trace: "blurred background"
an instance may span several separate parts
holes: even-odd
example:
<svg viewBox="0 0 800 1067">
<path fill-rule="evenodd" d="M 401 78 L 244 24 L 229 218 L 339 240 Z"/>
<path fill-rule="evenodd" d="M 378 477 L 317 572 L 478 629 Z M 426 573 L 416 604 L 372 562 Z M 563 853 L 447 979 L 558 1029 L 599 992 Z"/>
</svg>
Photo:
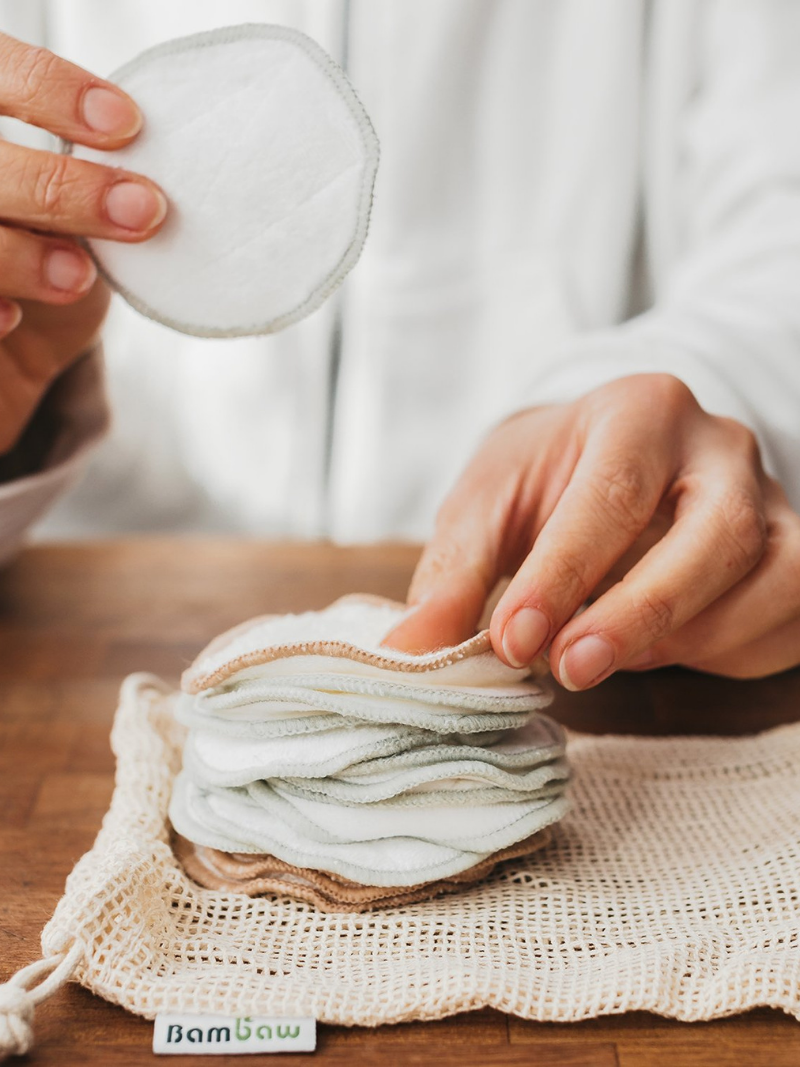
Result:
<svg viewBox="0 0 800 1067">
<path fill-rule="evenodd" d="M 800 5 L 746 0 L 225 0 L 0 0 L 0 30 L 42 45 L 104 77 L 157 42 L 230 23 L 275 22 L 304 30 L 345 67 L 376 128 L 382 148 L 370 230 L 361 260 L 338 292 L 309 318 L 277 336 L 232 340 L 197 340 L 149 322 L 115 297 L 103 335 L 113 425 L 78 487 L 61 498 L 35 531 L 39 538 L 107 536 L 131 532 L 211 532 L 356 541 L 429 536 L 437 507 L 488 429 L 507 414 L 535 403 L 571 399 L 608 380 L 640 370 L 664 370 L 682 377 L 708 411 L 736 418 L 755 429 L 769 469 L 799 501 L 797 354 L 800 218 L 797 202 Z M 3 118 L 3 136 L 44 145 L 48 136 Z"/>
</svg>

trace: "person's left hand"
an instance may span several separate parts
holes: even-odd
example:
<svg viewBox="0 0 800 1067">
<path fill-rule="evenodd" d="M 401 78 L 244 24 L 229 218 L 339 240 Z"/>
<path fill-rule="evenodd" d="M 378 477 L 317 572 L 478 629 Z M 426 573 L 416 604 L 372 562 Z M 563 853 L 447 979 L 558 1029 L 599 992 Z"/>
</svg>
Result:
<svg viewBox="0 0 800 1067">
<path fill-rule="evenodd" d="M 423 553 L 410 587 L 409 604 L 417 606 L 383 643 L 412 653 L 455 644 L 473 634 L 494 585 L 505 575 L 512 579 L 492 615 L 490 632 L 495 653 L 511 667 L 525 666 L 548 647 L 552 673 L 566 688 L 583 690 L 620 669 L 641 669 L 676 664 L 734 677 L 758 677 L 800 664 L 800 516 L 791 508 L 780 485 L 763 472 L 754 435 L 741 424 L 704 412 L 686 386 L 668 375 L 640 375 L 612 382 L 570 404 L 531 409 L 509 419 L 490 434 L 441 509 L 435 534 Z"/>
<path fill-rule="evenodd" d="M 166 196 L 149 178 L 116 167 L 113 151 L 132 143 L 144 120 L 135 102 L 122 90 L 50 52 L 0 33 L 0 113 L 49 131 L 65 140 L 109 152 L 106 165 L 0 140 L 0 465 L 15 449 L 55 380 L 96 343 L 111 297 L 83 242 L 86 237 L 132 243 L 151 239 L 163 225 L 167 210 Z"/>
</svg>

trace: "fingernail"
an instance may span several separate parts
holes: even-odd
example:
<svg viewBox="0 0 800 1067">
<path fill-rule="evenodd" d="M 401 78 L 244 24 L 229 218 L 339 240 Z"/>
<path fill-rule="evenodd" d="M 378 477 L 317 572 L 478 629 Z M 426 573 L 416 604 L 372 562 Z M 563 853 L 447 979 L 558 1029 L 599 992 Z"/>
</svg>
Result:
<svg viewBox="0 0 800 1067">
<path fill-rule="evenodd" d="M 161 192 L 141 183 L 127 180 L 118 182 L 111 187 L 106 196 L 106 211 L 110 220 L 117 225 L 132 231 L 145 231 L 155 226 L 163 220 L 167 210 L 167 201 Z"/>
<path fill-rule="evenodd" d="M 142 114 L 129 98 L 108 88 L 96 86 L 90 88 L 84 93 L 82 101 L 82 111 L 84 122 L 90 129 L 103 134 L 121 137 L 133 136 L 141 129 L 143 122 Z"/>
<path fill-rule="evenodd" d="M 80 292 L 90 288 L 96 278 L 96 269 L 94 263 L 85 255 L 77 251 L 61 248 L 56 248 L 48 253 L 45 263 L 45 275 L 48 282 L 53 288 L 63 291 L 72 292 Z"/>
<path fill-rule="evenodd" d="M 22 310 L 19 305 L 14 302 L 3 299 L 0 299 L 0 336 L 5 336 L 13 331 L 19 324 L 22 318 Z"/>
<path fill-rule="evenodd" d="M 549 630 L 549 621 L 542 611 L 532 608 L 521 608 L 513 614 L 505 627 L 502 637 L 502 647 L 508 662 L 513 666 L 519 668 L 530 665 L 546 640 Z"/>
<path fill-rule="evenodd" d="M 587 635 L 577 640 L 567 648 L 561 659 L 559 670 L 560 679 L 565 688 L 572 691 L 577 691 L 585 688 L 607 671 L 614 661 L 615 653 L 609 641 L 598 635 Z"/>
</svg>

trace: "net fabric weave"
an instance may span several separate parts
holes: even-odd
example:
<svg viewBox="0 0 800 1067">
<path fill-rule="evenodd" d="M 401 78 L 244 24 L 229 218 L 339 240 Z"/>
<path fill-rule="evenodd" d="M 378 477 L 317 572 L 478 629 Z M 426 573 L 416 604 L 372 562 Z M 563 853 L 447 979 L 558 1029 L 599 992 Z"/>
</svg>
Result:
<svg viewBox="0 0 800 1067">
<path fill-rule="evenodd" d="M 73 871 L 56 912 L 42 935 L 45 955 L 63 952 L 77 940 L 86 948 L 76 976 L 85 987 L 147 1018 L 162 1010 L 238 1014 L 309 1014 L 325 1022 L 366 1025 L 435 1017 L 488 1005 L 532 1020 L 565 1021 L 641 1008 L 685 1020 L 706 1019 L 763 1005 L 778 1007 L 800 1018 L 800 945 L 798 941 L 800 877 L 800 724 L 741 739 L 645 739 L 572 735 L 569 746 L 574 775 L 571 812 L 553 830 L 553 843 L 535 855 L 503 864 L 484 884 L 443 899 L 362 915 L 320 913 L 307 904 L 276 897 L 252 898 L 200 889 L 182 873 L 169 847 L 166 811 L 183 738 L 169 707 L 175 696 L 157 678 L 139 675 L 126 680 L 112 736 L 119 767 L 112 805 L 95 844 Z"/>
</svg>

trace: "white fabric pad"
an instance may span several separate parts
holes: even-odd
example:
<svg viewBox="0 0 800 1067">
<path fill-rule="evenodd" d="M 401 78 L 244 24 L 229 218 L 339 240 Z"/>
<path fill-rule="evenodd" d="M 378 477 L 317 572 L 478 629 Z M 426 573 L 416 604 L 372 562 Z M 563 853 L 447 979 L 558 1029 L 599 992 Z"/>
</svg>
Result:
<svg viewBox="0 0 800 1067">
<path fill-rule="evenodd" d="M 191 694 L 216 687 L 232 678 L 238 683 L 250 678 L 271 679 L 301 674 L 346 674 L 348 691 L 383 692 L 383 687 L 353 689 L 353 678 L 378 679 L 382 682 L 427 687 L 456 687 L 462 691 L 484 691 L 513 686 L 528 678 L 529 670 L 509 668 L 492 652 L 488 631 L 484 631 L 454 647 L 416 655 L 381 646 L 384 638 L 408 613 L 406 606 L 378 597 L 352 595 L 341 598 L 323 610 L 253 619 L 214 639 L 183 675 L 182 688 Z M 536 674 L 546 673 L 546 665 L 541 661 L 534 665 Z M 539 688 L 542 707 L 550 700 L 546 693 Z M 331 680 L 326 678 L 326 687 L 331 688 Z"/>
<path fill-rule="evenodd" d="M 501 732 L 497 744 L 479 744 L 477 736 L 444 736 L 401 726 L 391 727 L 367 725 L 336 727 L 310 735 L 288 735 L 256 740 L 221 735 L 212 731 L 196 729 L 189 733 L 184 748 L 184 766 L 196 780 L 212 786 L 242 786 L 259 779 L 344 777 L 348 781 L 368 780 L 372 782 L 385 782 L 406 772 L 423 773 L 418 781 L 429 780 L 428 770 L 439 780 L 451 777 L 453 772 L 440 773 L 441 766 L 468 765 L 480 781 L 495 781 L 494 771 L 518 776 L 562 757 L 564 750 L 563 732 L 550 720 L 540 717 L 520 729 L 509 733 Z"/>
<path fill-rule="evenodd" d="M 235 336 L 272 332 L 296 321 L 319 306 L 357 261 L 366 235 L 379 145 L 366 113 L 342 71 L 314 41 L 295 30 L 263 24 L 225 28 L 171 41 L 146 51 L 110 77 L 138 102 L 145 117 L 144 129 L 131 145 L 109 154 L 79 145 L 66 146 L 74 156 L 142 173 L 161 185 L 171 205 L 161 233 L 140 245 L 93 239 L 88 244 L 107 280 L 139 311 L 182 332 L 203 336 Z"/>
<path fill-rule="evenodd" d="M 561 796 L 568 774 L 566 761 L 562 760 L 541 767 L 514 773 L 495 767 L 460 761 L 445 762 L 440 765 L 409 769 L 396 775 L 350 780 L 337 775 L 318 779 L 288 778 L 270 779 L 269 787 L 281 796 L 303 797 L 351 807 L 389 802 L 396 806 L 422 807 L 495 804 L 525 800 L 529 801 Z M 265 783 L 255 782 L 248 785 L 248 792 L 255 797 L 257 790 Z"/>
<path fill-rule="evenodd" d="M 336 726 L 359 727 L 372 718 L 376 723 L 386 721 L 387 725 L 398 725 L 378 706 L 376 715 L 363 718 L 318 712 L 313 708 L 294 705 L 272 715 L 259 714 L 257 709 L 252 719 L 248 715 L 248 708 L 232 709 L 224 716 L 208 710 L 200 698 L 190 698 L 184 693 L 176 704 L 175 714 L 178 721 L 191 728 L 204 730 L 233 738 L 245 738 L 255 742 L 261 739 L 310 734 L 329 731 Z M 480 735 L 487 744 L 498 731 L 515 730 L 530 720 L 530 713 L 502 713 L 498 712 L 478 714 L 454 713 L 449 716 L 421 711 L 413 717 L 413 725 L 408 728 L 443 736 L 457 734 L 461 736 Z M 359 714 L 365 711 L 364 707 L 358 707 Z"/>
<path fill-rule="evenodd" d="M 426 734 L 401 727 L 391 729 L 381 726 L 360 725 L 352 727 L 339 727 L 309 735 L 288 735 L 265 740 L 254 740 L 224 736 L 204 730 L 193 730 L 187 738 L 184 748 L 184 767 L 190 770 L 194 778 L 218 786 L 245 785 L 257 779 L 281 777 L 322 777 L 339 773 L 366 759 L 374 762 L 375 757 L 389 757 L 423 745 Z"/>
<path fill-rule="evenodd" d="M 267 852 L 299 866 L 328 871 L 361 884 L 396 886 L 414 885 L 460 873 L 497 851 L 524 838 L 559 819 L 567 809 L 565 799 L 482 805 L 426 807 L 423 811 L 402 806 L 376 805 L 369 809 L 361 807 L 343 827 L 341 807 L 299 797 L 280 796 L 264 784 L 258 805 L 245 790 L 209 791 L 199 787 L 183 772 L 175 781 L 169 817 L 181 834 L 200 844 L 236 853 Z"/>
<path fill-rule="evenodd" d="M 188 700 L 183 694 L 175 706 L 175 716 L 180 723 L 193 729 L 201 729 L 234 738 L 244 738 L 254 742 L 262 739 L 301 735 L 306 736 L 319 732 L 329 732 L 334 724 L 330 715 L 311 712 L 287 712 L 286 717 L 254 722 L 246 720 L 226 719 L 205 712 L 198 708 L 196 701 Z M 344 718 L 336 721 L 336 725 L 362 726 L 357 719 Z"/>
<path fill-rule="evenodd" d="M 542 707 L 546 698 L 540 684 L 519 682 L 513 685 L 492 687 L 429 685 L 426 678 L 419 679 L 412 675 L 402 677 L 365 678 L 341 672 L 337 673 L 281 674 L 277 676 L 238 678 L 234 684 L 225 684 L 200 694 L 204 706 L 220 715 L 238 708 L 258 706 L 266 710 L 274 702 L 288 706 L 302 697 L 303 702 L 316 701 L 314 706 L 333 711 L 342 705 L 344 697 L 375 697 L 395 703 L 422 704 L 431 708 L 432 713 L 445 713 L 457 708 L 475 712 L 528 712 Z"/>
<path fill-rule="evenodd" d="M 494 710 L 471 710 L 413 699 L 399 700 L 376 693 L 372 698 L 356 692 L 338 694 L 298 688 L 275 687 L 276 700 L 251 700 L 247 690 L 241 695 L 238 688 L 223 694 L 201 694 L 192 701 L 186 713 L 188 720 L 194 714 L 211 716 L 222 730 L 229 724 L 249 723 L 255 727 L 288 718 L 293 719 L 323 712 L 333 721 L 342 716 L 367 722 L 407 725 L 443 733 L 467 733 L 519 727 L 528 720 L 532 711 L 543 703 L 542 691 L 538 686 L 535 693 L 522 695 L 515 701 L 511 698 L 506 706 L 498 702 L 489 706 Z"/>
</svg>

